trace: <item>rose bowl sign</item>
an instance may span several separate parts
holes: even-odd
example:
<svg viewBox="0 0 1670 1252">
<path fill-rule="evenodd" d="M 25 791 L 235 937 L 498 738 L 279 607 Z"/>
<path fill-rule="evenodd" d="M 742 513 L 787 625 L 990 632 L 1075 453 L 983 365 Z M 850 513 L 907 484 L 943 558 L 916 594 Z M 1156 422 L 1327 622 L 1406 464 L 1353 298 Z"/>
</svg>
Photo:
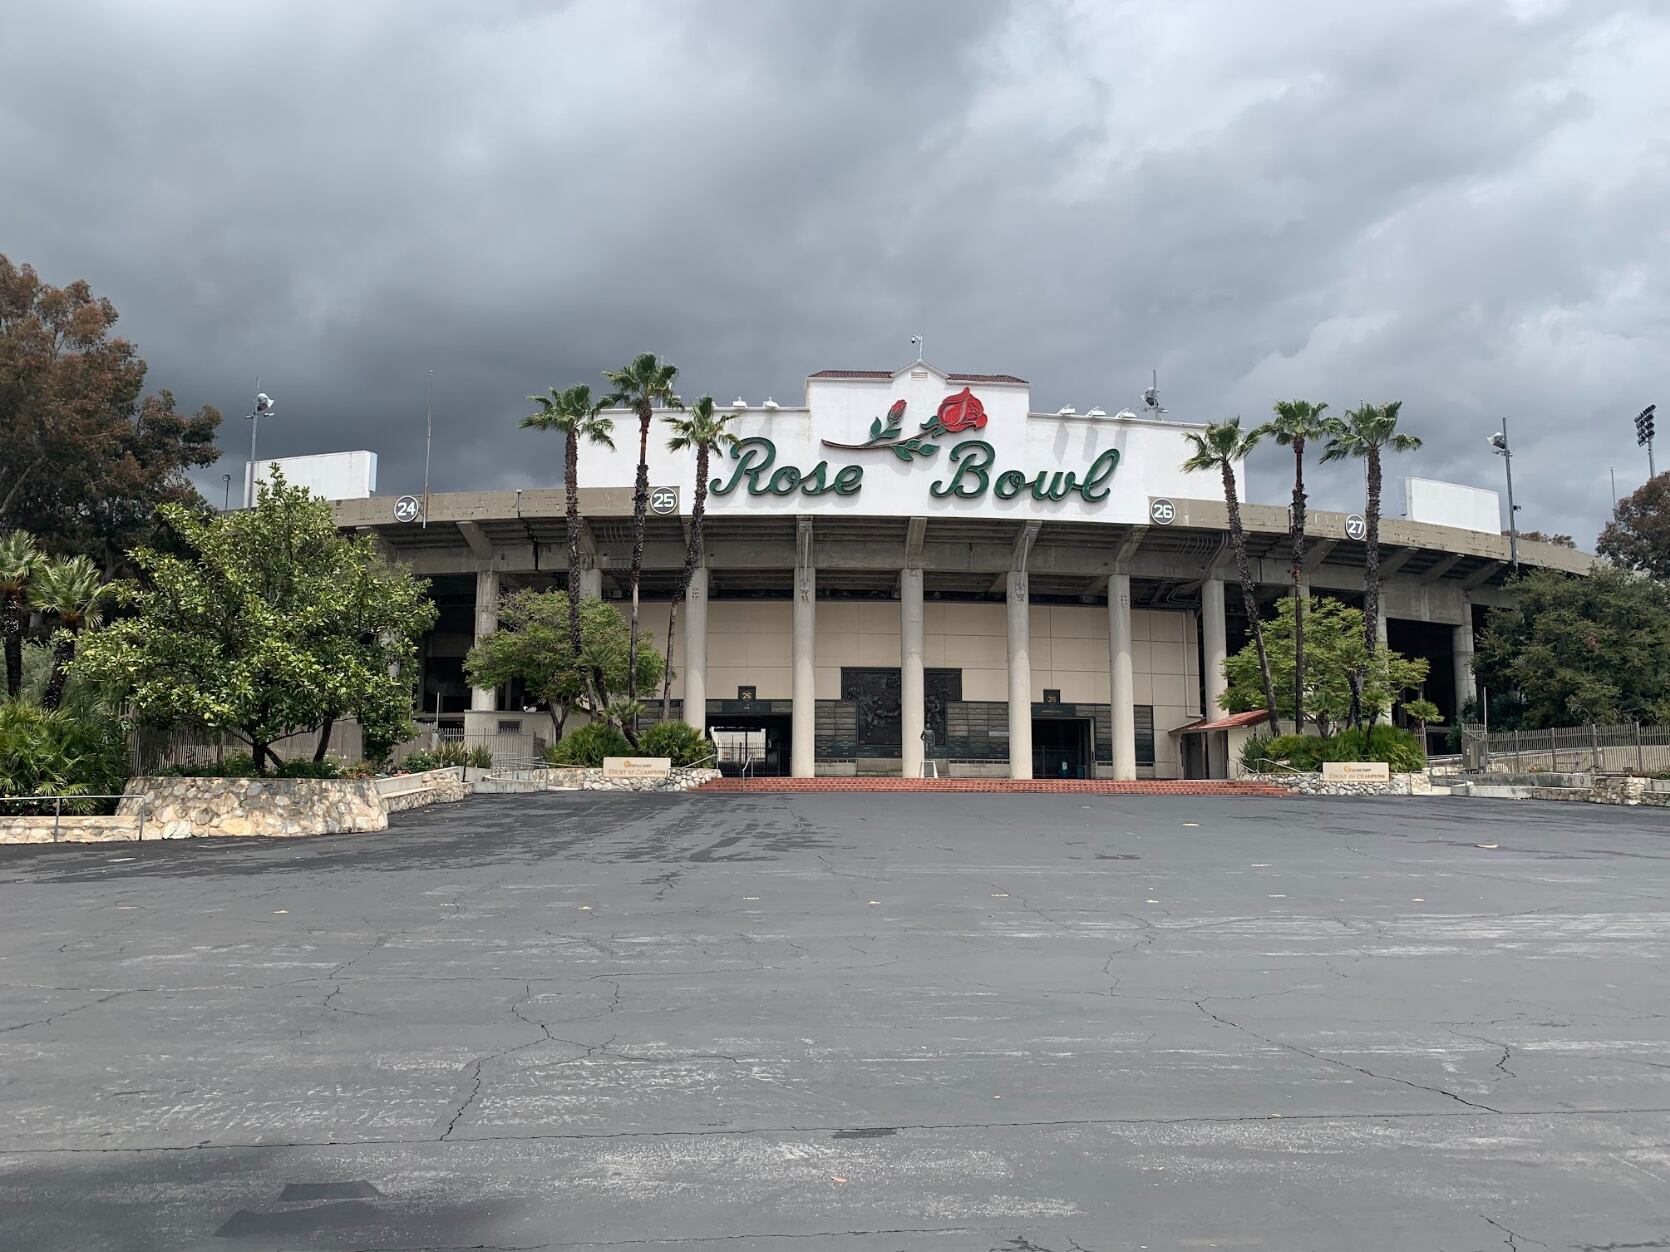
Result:
<svg viewBox="0 0 1670 1252">
<path fill-rule="evenodd" d="M 1105 448 L 1081 470 L 996 468 L 997 448 L 982 438 L 967 438 L 948 445 L 941 473 L 927 487 L 933 498 L 979 499 L 988 495 L 1003 502 L 1025 496 L 1037 501 L 1060 501 L 1075 496 L 1088 504 L 1107 500 L 1122 453 L 1116 448 Z M 734 464 L 728 475 L 714 476 L 708 489 L 721 498 L 741 489 L 751 496 L 854 496 L 863 486 L 864 465 L 850 464 L 833 469 L 826 458 L 809 469 L 779 462 L 775 441 L 759 435 L 740 438 L 729 451 Z M 822 439 L 825 448 L 858 453 L 889 453 L 908 466 L 933 463 L 943 443 L 957 435 L 984 430 L 988 420 L 983 403 L 966 387 L 942 400 L 934 412 L 915 429 L 906 431 L 907 400 L 899 399 L 871 423 L 868 439 L 853 444 Z"/>
</svg>

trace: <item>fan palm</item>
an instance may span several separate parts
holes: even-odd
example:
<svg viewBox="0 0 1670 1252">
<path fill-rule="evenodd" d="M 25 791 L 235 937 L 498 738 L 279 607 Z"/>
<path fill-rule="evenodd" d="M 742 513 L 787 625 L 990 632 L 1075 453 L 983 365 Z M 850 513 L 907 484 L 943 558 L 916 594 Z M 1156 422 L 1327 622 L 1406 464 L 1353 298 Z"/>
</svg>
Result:
<svg viewBox="0 0 1670 1252">
<path fill-rule="evenodd" d="M 55 711 L 61 704 L 69 667 L 75 656 L 78 636 L 83 630 L 96 628 L 101 622 L 100 604 L 108 590 L 94 564 L 84 556 L 76 556 L 67 560 L 42 564 L 33 576 L 29 591 L 31 604 L 56 621 L 57 630 L 53 638 L 51 671 L 41 702 L 43 708 Z"/>
<path fill-rule="evenodd" d="M 711 395 L 703 395 L 681 416 L 669 416 L 665 419 L 673 433 L 667 444 L 669 451 L 678 452 L 695 449 L 696 468 L 689 537 L 677 595 L 670 609 L 666 658 L 668 662 L 663 679 L 662 720 L 668 720 L 670 702 L 671 658 L 678 603 L 686 596 L 695 569 L 700 565 L 703 553 L 705 508 L 708 492 L 711 453 L 734 445 L 738 437 L 727 428 L 737 415 L 716 411 Z"/>
<path fill-rule="evenodd" d="M 29 590 L 33 577 L 45 559 L 32 537 L 24 531 L 14 531 L 0 537 L 0 633 L 4 639 L 6 696 L 16 699 L 22 683 L 22 640 L 28 617 Z"/>
<path fill-rule="evenodd" d="M 1221 475 L 1233 551 L 1245 607 L 1256 647 L 1271 734 L 1280 732 L 1273 684 L 1246 546 L 1233 465 L 1243 460 L 1260 440 L 1261 430 L 1243 432 L 1239 418 L 1209 424 L 1203 432 L 1189 432 L 1185 434 L 1194 451 L 1181 467 L 1188 472 L 1218 470 Z"/>
<path fill-rule="evenodd" d="M 551 387 L 547 396 L 529 396 L 530 400 L 539 406 L 539 411 L 524 418 L 520 424 L 524 428 L 561 432 L 564 437 L 564 483 L 568 561 L 567 594 L 569 640 L 575 658 L 583 652 L 580 606 L 580 525 L 577 467 L 581 442 L 613 449 L 613 420 L 601 416 L 602 402 L 593 403 L 589 385 L 577 384 L 561 391 Z M 592 693 L 593 707 L 602 707 L 605 695 L 600 689 Z M 601 679 L 598 673 L 589 680 L 595 684 Z"/>
<path fill-rule="evenodd" d="M 639 636 L 639 592 L 643 560 L 644 535 L 649 489 L 647 454 L 649 435 L 656 406 L 662 404 L 677 408 L 682 406 L 674 390 L 678 368 L 650 353 L 642 353 L 621 370 L 604 372 L 613 390 L 607 404 L 635 409 L 639 422 L 639 451 L 634 490 L 632 526 L 633 544 L 629 575 L 630 605 L 629 632 L 631 655 L 636 656 Z M 627 701 L 632 702 L 637 699 L 635 667 L 629 667 Z M 628 737 L 636 744 L 634 726 L 627 728 Z"/>
<path fill-rule="evenodd" d="M 1420 438 L 1396 429 L 1402 401 L 1392 401 L 1381 405 L 1365 404 L 1340 418 L 1327 420 L 1327 442 L 1322 458 L 1324 463 L 1358 457 L 1366 462 L 1366 530 L 1364 627 L 1366 657 L 1371 663 L 1379 646 L 1379 528 L 1382 488 L 1382 453 L 1415 451 L 1423 445 Z"/>
<path fill-rule="evenodd" d="M 1308 441 L 1324 436 L 1327 430 L 1325 412 L 1328 406 L 1302 400 L 1276 401 L 1274 418 L 1264 424 L 1259 433 L 1292 450 L 1294 455 L 1294 479 L 1290 524 L 1294 605 L 1294 693 L 1295 731 L 1303 733 L 1305 701 L 1304 611 L 1305 607 L 1304 575 L 1307 496 L 1304 483 L 1304 458 Z"/>
</svg>

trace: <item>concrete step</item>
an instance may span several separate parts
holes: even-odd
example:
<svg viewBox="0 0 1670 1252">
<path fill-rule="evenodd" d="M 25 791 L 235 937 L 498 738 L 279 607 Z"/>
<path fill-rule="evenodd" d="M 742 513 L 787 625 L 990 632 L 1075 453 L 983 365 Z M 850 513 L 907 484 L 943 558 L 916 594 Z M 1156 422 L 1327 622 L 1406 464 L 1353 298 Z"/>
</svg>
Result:
<svg viewBox="0 0 1670 1252">
<path fill-rule="evenodd" d="M 723 778 L 696 789 L 705 793 L 866 792 L 909 793 L 1064 793 L 1068 794 L 1286 797 L 1294 793 L 1285 788 L 1267 784 L 1239 783 L 1222 780 L 1023 780 L 974 778 L 916 779 L 844 776 L 807 778 Z"/>
</svg>

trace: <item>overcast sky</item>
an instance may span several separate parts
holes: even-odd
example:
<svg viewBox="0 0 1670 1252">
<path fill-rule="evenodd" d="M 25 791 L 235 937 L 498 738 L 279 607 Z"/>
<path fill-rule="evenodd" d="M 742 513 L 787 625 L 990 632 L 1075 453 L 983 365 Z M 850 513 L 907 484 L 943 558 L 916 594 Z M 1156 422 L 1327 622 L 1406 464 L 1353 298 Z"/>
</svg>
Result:
<svg viewBox="0 0 1670 1252">
<path fill-rule="evenodd" d="M 366 447 L 381 455 L 380 495 L 420 485 L 424 383 L 434 371 L 437 489 L 556 484 L 555 448 L 515 428 L 529 392 L 583 380 L 648 349 L 680 364 L 684 393 L 798 401 L 808 371 L 899 366 L 922 331 L 929 359 L 953 371 L 1018 373 L 1032 381 L 1034 408 L 1132 406 L 1154 367 L 1173 416 L 1262 418 L 1275 398 L 1404 400 L 1404 424 L 1428 445 L 1393 471 L 1499 486 L 1485 438 L 1511 416 L 1524 528 L 1570 530 L 1588 547 L 1610 509 L 1609 466 L 1625 492 L 1646 477 L 1631 418 L 1670 388 L 1670 6 L 1653 0 L 1385 0 L 1326 5 L 1310 0 L 823 0 L 262 3 L 55 0 L 7 5 L 0 97 L 0 249 L 58 284 L 82 276 L 115 301 L 158 386 L 226 413 L 227 468 L 240 475 L 255 375 L 280 407 L 262 429 L 262 456 Z M 1254 498 L 1280 500 L 1287 464 L 1275 449 L 1254 459 Z M 1318 504 L 1348 505 L 1361 478 L 1334 467 L 1315 476 Z"/>
</svg>

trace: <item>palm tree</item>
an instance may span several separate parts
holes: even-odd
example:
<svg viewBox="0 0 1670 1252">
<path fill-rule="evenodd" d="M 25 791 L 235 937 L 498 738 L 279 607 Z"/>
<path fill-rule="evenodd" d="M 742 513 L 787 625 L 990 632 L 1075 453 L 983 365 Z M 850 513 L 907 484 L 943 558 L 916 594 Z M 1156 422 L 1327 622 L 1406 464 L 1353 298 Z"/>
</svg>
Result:
<svg viewBox="0 0 1670 1252">
<path fill-rule="evenodd" d="M 0 536 L 0 633 L 4 639 L 6 695 L 14 700 L 20 693 L 22 681 L 22 639 L 28 616 L 29 588 L 33 577 L 45 559 L 32 537 L 21 530 Z"/>
<path fill-rule="evenodd" d="M 1194 453 L 1181 467 L 1186 471 L 1220 470 L 1232 544 L 1246 612 L 1253 635 L 1260 668 L 1268 718 L 1272 735 L 1280 731 L 1273 684 L 1246 546 L 1234 470 L 1235 463 L 1244 460 L 1262 436 L 1260 430 L 1242 431 L 1239 418 L 1209 424 L 1202 433 L 1186 432 Z"/>
<path fill-rule="evenodd" d="M 676 408 L 683 407 L 674 390 L 678 367 L 661 361 L 653 353 L 642 353 L 620 371 L 605 371 L 605 377 L 614 389 L 607 401 L 608 405 L 632 408 L 637 412 L 640 429 L 639 451 L 634 490 L 632 526 L 633 544 L 629 576 L 630 596 L 630 656 L 636 657 L 639 637 L 639 597 L 649 485 L 647 457 L 649 434 L 657 403 Z M 628 665 L 628 703 L 636 701 L 636 665 Z M 633 739 L 633 728 L 628 728 L 628 737 Z"/>
<path fill-rule="evenodd" d="M 580 524 L 577 466 L 581 442 L 613 449 L 613 421 L 600 415 L 605 404 L 592 402 L 589 385 L 577 384 L 560 392 L 553 386 L 547 396 L 530 396 L 529 400 L 539 405 L 539 411 L 524 418 L 520 424 L 524 428 L 560 431 L 564 436 L 564 481 L 568 558 L 567 599 L 570 645 L 576 659 L 583 653 L 580 606 Z M 593 707 L 602 707 L 604 692 L 592 690 Z M 600 673 L 589 680 L 595 684 L 600 682 Z"/>
<path fill-rule="evenodd" d="M 42 563 L 30 583 L 30 598 L 35 607 L 56 619 L 58 631 L 54 634 L 51 673 L 40 703 L 44 709 L 53 710 L 61 705 L 69 665 L 75 658 L 78 636 L 84 629 L 95 628 L 101 623 L 100 603 L 109 588 L 102 583 L 99 571 L 86 556 L 76 556 L 60 562 Z"/>
<path fill-rule="evenodd" d="M 738 437 L 727 428 L 737 415 L 716 411 L 710 394 L 697 399 L 684 416 L 669 416 L 665 419 L 674 433 L 667 443 L 669 451 L 678 452 L 693 448 L 696 453 L 695 485 L 690 520 L 690 534 L 678 591 L 670 609 L 666 655 L 668 663 L 664 672 L 661 716 L 663 721 L 668 719 L 670 706 L 671 660 L 678 603 L 686 596 L 694 570 L 700 565 L 703 552 L 705 506 L 708 492 L 710 456 L 713 451 L 731 447 Z"/>
<path fill-rule="evenodd" d="M 1322 437 L 1327 431 L 1324 415 L 1328 405 L 1301 400 L 1277 401 L 1274 407 L 1275 417 L 1260 428 L 1259 433 L 1270 437 L 1279 445 L 1292 448 L 1294 456 L 1294 480 L 1291 511 L 1292 569 L 1294 604 L 1294 669 L 1295 731 L 1303 734 L 1305 675 L 1304 640 L 1304 613 L 1306 597 L 1303 589 L 1304 577 L 1306 510 L 1307 497 L 1304 485 L 1304 455 L 1309 440 Z"/>
<path fill-rule="evenodd" d="M 1364 404 L 1357 409 L 1347 411 L 1342 419 L 1328 419 L 1328 441 L 1322 457 L 1324 463 L 1358 457 L 1366 461 L 1366 531 L 1364 628 L 1366 659 L 1371 665 L 1378 649 L 1379 595 L 1379 527 L 1382 487 L 1381 451 L 1403 452 L 1417 450 L 1422 444 L 1421 438 L 1396 430 L 1402 401 L 1393 401 L 1382 405 Z M 1362 721 L 1360 708 L 1356 721 Z"/>
</svg>

